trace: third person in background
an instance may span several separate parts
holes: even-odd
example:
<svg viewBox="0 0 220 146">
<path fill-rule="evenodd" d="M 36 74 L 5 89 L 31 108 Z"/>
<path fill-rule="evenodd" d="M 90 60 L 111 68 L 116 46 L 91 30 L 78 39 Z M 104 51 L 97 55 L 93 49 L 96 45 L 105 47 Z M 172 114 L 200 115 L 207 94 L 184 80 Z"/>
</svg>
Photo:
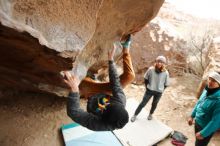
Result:
<svg viewBox="0 0 220 146">
<path fill-rule="evenodd" d="M 209 73 L 206 86 L 201 95 L 193 110 L 189 119 L 188 120 L 188 124 L 191 125 L 193 124 L 193 121 L 195 121 L 195 138 L 196 136 L 195 146 L 207 146 L 211 138 L 215 132 L 219 129 L 220 129 L 220 75 L 219 73 L 214 71 L 214 72 Z"/>
</svg>

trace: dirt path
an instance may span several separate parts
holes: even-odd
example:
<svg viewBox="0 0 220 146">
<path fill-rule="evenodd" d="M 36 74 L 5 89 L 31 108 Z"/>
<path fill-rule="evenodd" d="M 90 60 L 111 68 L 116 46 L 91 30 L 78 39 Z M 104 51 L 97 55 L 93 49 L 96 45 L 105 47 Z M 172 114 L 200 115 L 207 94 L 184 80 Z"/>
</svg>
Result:
<svg viewBox="0 0 220 146">
<path fill-rule="evenodd" d="M 10 97 L 10 96 L 0 99 L 0 146 L 63 146 L 63 141 L 59 129 L 62 124 L 66 124 L 72 122 L 66 115 L 66 99 L 62 98 L 59 98 L 47 95 L 39 95 L 27 94 L 25 95 L 20 95 L 16 97 Z M 192 108 L 196 101 L 193 96 L 194 90 L 198 84 L 195 79 L 190 76 L 186 77 L 172 79 L 172 85 L 167 89 L 162 98 L 155 113 L 155 117 L 174 129 L 182 132 L 188 136 L 187 146 L 193 146 L 194 140 L 193 127 L 188 126 L 186 121 L 189 114 Z M 126 93 L 128 97 L 134 97 L 140 102 L 144 93 L 144 86 L 137 86 L 131 85 L 125 89 L 125 93 Z M 209 146 L 220 146 L 220 136 L 218 135 L 213 138 Z M 159 144 L 159 146 L 171 146 L 170 139 L 166 139 Z M 86 102 L 82 99 L 82 106 L 86 107 L 85 106 Z M 150 102 L 146 107 L 147 110 L 149 110 Z"/>
</svg>

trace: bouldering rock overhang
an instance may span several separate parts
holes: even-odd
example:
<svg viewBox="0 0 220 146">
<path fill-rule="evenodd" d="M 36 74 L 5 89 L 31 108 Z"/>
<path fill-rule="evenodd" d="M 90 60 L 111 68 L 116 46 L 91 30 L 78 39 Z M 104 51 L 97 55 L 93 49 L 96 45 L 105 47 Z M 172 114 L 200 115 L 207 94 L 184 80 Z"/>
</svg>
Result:
<svg viewBox="0 0 220 146">
<path fill-rule="evenodd" d="M 107 51 L 111 48 L 113 43 L 125 35 L 139 31 L 151 20 L 156 16 L 164 0 L 140 0 L 136 1 L 130 0 L 82 0 L 63 0 L 65 1 L 51 0 L 45 1 L 41 0 L 37 1 L 33 0 L 17 0 L 13 1 L 0 1 L 0 43 L 1 47 L 0 54 L 0 79 L 1 81 L 0 90 L 40 91 L 55 92 L 60 91 L 59 94 L 66 89 L 59 71 L 66 70 L 72 69 L 72 63 L 78 63 L 77 67 L 85 70 L 79 70 L 79 74 L 85 75 L 86 70 L 95 63 L 106 61 Z"/>
</svg>

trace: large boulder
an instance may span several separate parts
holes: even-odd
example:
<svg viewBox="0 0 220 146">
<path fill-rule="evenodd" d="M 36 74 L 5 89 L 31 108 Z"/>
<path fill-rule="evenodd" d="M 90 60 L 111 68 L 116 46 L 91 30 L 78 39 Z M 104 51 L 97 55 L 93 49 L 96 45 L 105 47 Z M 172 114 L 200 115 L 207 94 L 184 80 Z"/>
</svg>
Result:
<svg viewBox="0 0 220 146">
<path fill-rule="evenodd" d="M 73 70 L 77 71 L 76 73 L 82 77 L 84 76 L 88 68 L 100 62 L 101 63 L 107 59 L 107 51 L 112 48 L 113 43 L 120 41 L 120 38 L 129 34 L 139 31 L 151 20 L 156 16 L 164 0 L 140 0 L 136 1 L 130 0 L 67 0 L 60 1 L 56 0 L 13 0 L 15 1 L 0 0 L 0 42 L 1 46 L 0 53 L 0 73 L 1 83 L 0 90 L 43 91 L 55 93 L 62 95 L 66 88 L 60 75 L 61 70 L 71 70 L 74 62 Z"/>
</svg>

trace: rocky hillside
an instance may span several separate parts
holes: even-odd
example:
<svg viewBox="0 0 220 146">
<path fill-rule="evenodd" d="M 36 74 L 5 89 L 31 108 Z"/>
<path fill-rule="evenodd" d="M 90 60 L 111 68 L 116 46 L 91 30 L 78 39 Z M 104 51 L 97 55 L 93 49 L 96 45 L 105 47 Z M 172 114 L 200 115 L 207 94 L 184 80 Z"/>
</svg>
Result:
<svg viewBox="0 0 220 146">
<path fill-rule="evenodd" d="M 171 76 L 182 75 L 186 72 L 189 72 L 197 75 L 201 77 L 208 63 L 207 56 L 208 52 L 212 46 L 213 40 L 216 36 L 220 35 L 220 21 L 211 19 L 204 19 L 193 16 L 177 10 L 172 5 L 168 3 L 164 3 L 159 13 L 156 18 L 151 21 L 144 29 L 136 34 L 132 46 L 132 53 L 134 65 L 135 70 L 137 74 L 136 83 L 143 83 L 143 75 L 149 66 L 153 64 L 155 58 L 159 55 L 164 54 L 168 59 L 168 65 L 167 67 L 171 74 Z M 202 58 L 200 57 L 202 54 Z"/>
</svg>

